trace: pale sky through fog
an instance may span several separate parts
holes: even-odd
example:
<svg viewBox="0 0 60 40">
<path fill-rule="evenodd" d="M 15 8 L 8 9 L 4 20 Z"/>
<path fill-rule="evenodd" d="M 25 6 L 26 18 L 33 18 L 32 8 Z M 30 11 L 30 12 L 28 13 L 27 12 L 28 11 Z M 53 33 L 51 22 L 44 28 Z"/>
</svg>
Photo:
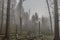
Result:
<svg viewBox="0 0 60 40">
<path fill-rule="evenodd" d="M 33 15 L 36 11 L 41 18 L 42 14 L 44 16 L 48 16 L 48 11 L 47 7 L 46 0 L 26 0 L 25 2 L 24 0 L 23 6 L 25 11 L 29 11 L 30 8 L 31 13 L 30 11 L 30 15 Z"/>
</svg>

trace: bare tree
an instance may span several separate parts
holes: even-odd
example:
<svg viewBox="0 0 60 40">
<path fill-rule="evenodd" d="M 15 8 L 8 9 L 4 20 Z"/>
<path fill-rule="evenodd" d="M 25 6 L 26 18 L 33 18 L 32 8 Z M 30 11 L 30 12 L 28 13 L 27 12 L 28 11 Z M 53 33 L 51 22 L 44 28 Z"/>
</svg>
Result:
<svg viewBox="0 0 60 40">
<path fill-rule="evenodd" d="M 2 10 L 1 21 L 1 28 L 0 33 L 2 33 L 3 22 L 3 18 L 4 8 L 4 0 L 2 2 Z"/>
<path fill-rule="evenodd" d="M 59 40 L 59 23 L 58 19 L 59 21 L 58 10 L 58 2 L 57 1 L 59 0 L 54 0 L 54 7 L 55 17 L 54 15 L 55 21 L 54 19 L 55 25 L 55 29 L 54 27 L 55 31 L 54 29 L 55 33 L 55 37 L 54 40 Z"/>
<path fill-rule="evenodd" d="M 8 29 L 10 22 L 9 24 L 10 20 L 10 0 L 8 0 L 7 3 L 7 12 L 6 17 L 7 15 L 6 22 L 6 28 L 5 37 L 1 40 L 9 40 L 8 33 Z"/>
<path fill-rule="evenodd" d="M 50 19 L 51 31 L 51 35 L 53 31 L 52 28 L 52 20 L 50 10 L 48 0 L 46 0 L 48 8 L 49 15 Z"/>
</svg>

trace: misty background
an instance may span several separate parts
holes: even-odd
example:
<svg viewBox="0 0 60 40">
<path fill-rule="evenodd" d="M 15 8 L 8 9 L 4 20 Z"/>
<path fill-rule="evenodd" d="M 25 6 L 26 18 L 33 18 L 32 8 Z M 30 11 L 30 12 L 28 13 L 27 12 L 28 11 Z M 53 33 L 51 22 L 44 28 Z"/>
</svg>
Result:
<svg viewBox="0 0 60 40">
<path fill-rule="evenodd" d="M 12 30 L 15 31 L 16 27 L 15 26 L 17 25 L 18 26 L 18 32 L 20 29 L 19 29 L 20 28 L 20 11 L 21 11 L 21 17 L 22 17 L 22 28 L 23 28 L 23 30 L 28 30 L 31 31 L 34 30 L 34 28 L 35 26 L 34 25 L 35 25 L 34 22 L 36 22 L 36 31 L 38 31 L 39 28 L 39 24 L 38 23 L 40 21 L 41 31 L 45 32 L 44 31 L 51 32 L 51 24 L 50 24 L 50 17 L 49 17 L 48 7 L 47 6 L 46 0 L 26 0 L 22 2 L 22 7 L 21 7 L 21 10 L 20 10 L 20 4 L 19 3 L 21 2 L 19 0 L 11 0 L 11 6 L 10 6 L 10 27 L 9 27 L 10 29 L 9 30 L 12 31 Z M 54 5 L 53 5 L 53 1 L 52 0 L 49 0 L 49 6 L 52 6 L 50 7 L 51 17 L 52 17 L 52 29 L 54 30 L 54 9 L 53 9 L 54 7 L 53 7 Z M 4 20 L 3 20 L 3 27 L 2 28 L 3 31 L 5 31 L 5 23 L 6 23 L 6 10 L 7 10 L 7 0 L 4 0 L 4 12 L 3 12 L 4 14 L 3 14 L 4 15 L 3 18 Z M 0 18 L 1 19 L 1 15 L 2 15 L 2 1 L 0 0 L 0 4 L 1 6 L 0 6 L 0 13 L 1 13 Z M 32 28 L 32 26 L 34 27 Z M 35 21 L 32 21 L 35 20 Z M 59 3 L 59 1 L 58 2 Z M 37 19 L 39 19 L 37 20 Z M 15 25 L 15 24 L 17 24 Z M 59 4 L 58 4 L 59 5 Z M 60 13 L 59 13 L 60 14 Z M 36 18 L 37 17 L 37 18 Z M 1 21 L 0 21 L 1 22 Z M 1 24 L 1 23 L 0 23 Z"/>
<path fill-rule="evenodd" d="M 41 24 L 40 24 L 41 25 L 41 30 L 43 30 L 44 31 L 44 29 L 46 30 L 47 29 L 47 31 L 51 31 L 51 26 L 50 26 L 50 18 L 49 18 L 49 12 L 48 11 L 46 0 L 26 0 L 22 3 L 22 8 L 21 9 L 22 11 L 21 12 L 22 13 L 21 16 L 22 16 L 22 24 L 23 26 L 22 26 L 24 30 L 28 30 L 28 29 L 31 30 L 31 28 L 32 28 L 32 31 L 34 27 L 32 28 L 33 25 L 35 25 L 33 23 L 34 18 L 33 17 L 36 15 L 37 15 L 38 20 L 40 20 Z M 19 30 L 19 26 L 20 26 L 20 18 L 19 17 L 20 17 L 20 4 L 19 3 L 21 2 L 19 0 L 11 0 L 11 7 L 10 7 L 10 28 L 12 29 L 10 31 L 12 30 L 15 30 L 17 28 L 15 27 L 15 22 L 17 24 L 18 27 L 18 30 Z M 4 27 L 6 22 L 6 8 L 7 8 L 7 0 L 4 0 L 4 2 L 5 4 L 4 4 L 4 17 L 3 18 L 4 18 L 4 22 L 3 22 L 3 29 L 2 30 L 5 31 L 5 27 Z M 38 26 L 38 22 L 37 22 L 37 26 L 36 27 L 37 29 L 36 30 L 38 31 L 39 26 Z M 53 22 L 55 22 L 53 21 L 53 15 L 51 14 L 52 15 L 52 24 L 55 24 Z M 52 3 L 49 1 L 49 3 Z M 15 16 L 15 19 L 14 19 L 14 16 Z M 0 8 L 2 7 L 2 5 L 1 6 Z M 1 12 L 3 11 L 1 10 Z M 44 25 L 43 27 L 42 25 Z M 14 20 L 16 20 L 14 21 Z M 30 26 L 30 25 L 32 25 Z M 2 3 L 1 3 L 2 4 Z M 52 10 L 52 9 L 51 9 Z M 27 25 L 27 26 L 26 25 Z M 54 27 L 54 26 L 53 27 Z M 25 28 L 25 29 L 24 28 Z"/>
<path fill-rule="evenodd" d="M 52 39 L 50 40 L 55 39 L 59 39 L 60 33 L 60 24 L 59 26 L 60 22 L 59 23 L 60 19 L 60 1 L 58 0 L 59 1 L 55 0 L 0 0 L 0 35 L 3 37 L 0 37 L 4 39 L 3 40 L 7 39 L 8 40 L 10 37 L 10 40 L 13 38 L 14 39 L 24 39 L 29 40 L 27 39 L 33 38 L 30 40 L 33 40 L 34 39 L 38 39 L 36 40 L 40 39 L 42 40 L 45 39 L 43 40 L 48 39 Z"/>
</svg>

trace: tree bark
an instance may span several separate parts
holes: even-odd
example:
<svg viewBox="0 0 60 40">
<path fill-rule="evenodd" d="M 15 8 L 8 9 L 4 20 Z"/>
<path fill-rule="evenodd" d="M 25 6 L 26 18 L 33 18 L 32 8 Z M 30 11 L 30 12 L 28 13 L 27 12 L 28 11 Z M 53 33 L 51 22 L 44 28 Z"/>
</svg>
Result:
<svg viewBox="0 0 60 40">
<path fill-rule="evenodd" d="M 9 40 L 8 33 L 8 29 L 10 22 L 10 0 L 8 0 L 7 3 L 7 9 L 6 20 L 6 28 L 5 37 L 1 40 Z"/>
<path fill-rule="evenodd" d="M 55 37 L 54 40 L 59 40 L 59 23 L 58 19 L 59 21 L 58 10 L 58 5 L 57 1 L 59 0 L 54 0 L 54 8 L 55 16 L 54 17 L 55 21 L 54 19 L 55 25 L 55 29 L 54 27 L 55 31 L 54 29 L 55 33 Z"/>
<path fill-rule="evenodd" d="M 2 10 L 1 21 L 1 28 L 0 33 L 2 33 L 3 22 L 3 18 L 4 8 L 4 0 L 2 2 Z"/>
</svg>

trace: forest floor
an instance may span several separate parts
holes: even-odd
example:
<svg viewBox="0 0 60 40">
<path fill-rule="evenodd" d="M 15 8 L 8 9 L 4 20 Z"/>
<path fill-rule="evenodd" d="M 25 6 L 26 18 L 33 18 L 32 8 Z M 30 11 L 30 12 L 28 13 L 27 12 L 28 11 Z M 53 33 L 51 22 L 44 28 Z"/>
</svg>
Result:
<svg viewBox="0 0 60 40">
<path fill-rule="evenodd" d="M 47 35 L 49 36 L 45 35 L 40 37 L 41 36 L 31 37 L 27 35 L 19 35 L 19 37 L 17 39 L 22 40 L 53 40 L 55 38 L 51 35 Z M 11 34 L 10 39 L 11 40 L 16 40 L 16 34 L 15 36 L 13 36 Z"/>
<path fill-rule="evenodd" d="M 53 40 L 54 38 L 54 36 L 52 35 L 44 35 L 40 36 L 38 35 L 35 37 L 30 36 L 32 35 L 22 34 L 24 35 L 18 34 L 19 35 L 14 34 L 10 34 L 9 36 L 9 40 Z M 0 35 L 0 39 L 1 40 L 1 38 L 4 36 Z"/>
</svg>

